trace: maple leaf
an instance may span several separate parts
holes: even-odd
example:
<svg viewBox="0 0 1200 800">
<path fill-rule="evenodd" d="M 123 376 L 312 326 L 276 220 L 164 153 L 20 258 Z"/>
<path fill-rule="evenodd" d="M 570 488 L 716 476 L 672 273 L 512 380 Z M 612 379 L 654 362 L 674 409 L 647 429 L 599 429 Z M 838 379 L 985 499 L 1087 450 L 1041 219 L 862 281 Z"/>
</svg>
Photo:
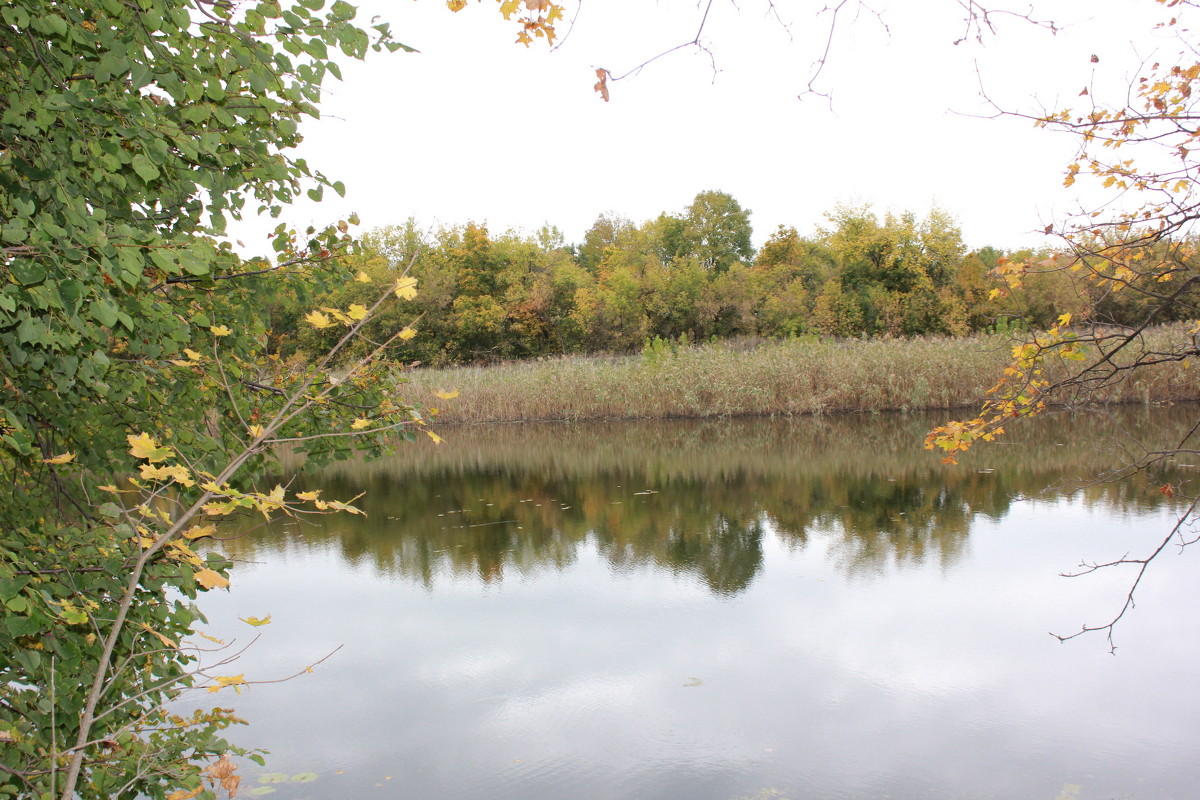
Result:
<svg viewBox="0 0 1200 800">
<path fill-rule="evenodd" d="M 323 511 L 331 509 L 335 511 L 345 511 L 353 514 L 366 516 L 365 513 L 356 507 L 339 501 L 328 501 L 316 500 L 315 503 L 318 509 Z M 361 494 L 352 499 L 357 499 L 362 496 Z"/>
<path fill-rule="evenodd" d="M 372 281 L 371 277 L 364 271 L 360 270 L 354 278 L 355 282 L 364 283 L 371 283 Z"/>
<path fill-rule="evenodd" d="M 194 573 L 194 577 L 198 583 L 207 590 L 215 588 L 227 588 L 230 584 L 229 580 L 210 568 L 204 568 Z"/>
<path fill-rule="evenodd" d="M 191 791 L 183 790 L 178 790 L 167 795 L 167 800 L 190 800 L 196 797 L 204 791 L 204 786 L 201 785 Z"/>
<path fill-rule="evenodd" d="M 417 279 L 408 276 L 398 279 L 394 292 L 398 298 L 409 300 L 413 300 L 417 295 Z"/>
<path fill-rule="evenodd" d="M 305 315 L 304 320 L 316 328 L 321 329 L 328 328 L 333 324 L 327 315 L 319 311 L 315 310 Z"/>
<path fill-rule="evenodd" d="M 368 313 L 368 309 L 364 306 L 360 304 L 351 304 L 348 309 L 347 316 L 352 320 L 356 321 L 364 319 Z"/>
<path fill-rule="evenodd" d="M 206 514 L 216 516 L 222 516 L 231 514 L 241 506 L 233 502 L 209 502 L 202 507 Z"/>
<path fill-rule="evenodd" d="M 229 327 L 222 325 L 218 325 L 210 327 L 210 331 L 214 336 L 221 337 L 231 335 L 233 331 Z"/>
<path fill-rule="evenodd" d="M 357 418 L 352 422 L 351 427 L 354 430 L 361 430 L 369 427 L 373 424 L 371 420 L 364 418 Z"/>
<path fill-rule="evenodd" d="M 170 649 L 178 649 L 178 644 L 163 634 L 155 630 L 145 623 L 139 623 L 140 627 L 141 627 L 159 639 L 164 645 Z"/>
<path fill-rule="evenodd" d="M 182 533 L 183 537 L 189 540 L 194 540 L 215 535 L 216 530 L 216 526 L 211 524 L 200 526 L 193 526 Z"/>
<path fill-rule="evenodd" d="M 456 389 L 449 391 L 434 391 L 435 396 L 440 399 L 447 400 L 455 398 L 459 396 L 459 391 Z"/>
<path fill-rule="evenodd" d="M 180 542 L 172 542 L 168 544 L 168 557 L 181 561 L 189 563 L 197 567 L 202 567 L 203 563 L 199 556 L 186 545 Z"/>
<path fill-rule="evenodd" d="M 56 465 L 68 463 L 75 459 L 75 454 L 68 452 L 43 459 L 42 458 L 42 463 Z"/>
<path fill-rule="evenodd" d="M 155 466 L 151 464 L 144 464 L 139 467 L 142 478 L 146 480 L 173 480 L 184 486 L 190 487 L 195 483 L 190 474 L 185 468 L 179 465 L 169 465 Z"/>
<path fill-rule="evenodd" d="M 603 68 L 597 68 L 595 71 L 598 80 L 594 85 L 594 91 L 598 92 L 605 102 L 609 102 L 610 98 L 609 91 L 607 84 L 609 74 L 607 70 Z"/>
<path fill-rule="evenodd" d="M 170 447 L 160 447 L 154 439 L 144 432 L 136 435 L 127 435 L 127 441 L 130 445 L 129 453 L 135 457 L 153 462 L 162 461 L 175 455 Z"/>
<path fill-rule="evenodd" d="M 339 309 L 330 307 L 321 307 L 321 311 L 330 315 L 337 321 L 348 326 L 352 324 L 352 320 L 346 313 Z"/>
<path fill-rule="evenodd" d="M 405 327 L 398 335 L 400 339 L 406 341 L 410 340 L 416 336 L 416 330 L 410 327 Z"/>
<path fill-rule="evenodd" d="M 240 776 L 234 774 L 237 768 L 230 755 L 226 753 L 217 761 L 210 765 L 203 771 L 204 775 L 214 782 L 219 782 L 222 788 L 226 790 L 231 799 L 236 795 L 240 782 Z M 209 691 L 219 691 L 219 687 L 210 687 Z M 230 682 L 221 685 L 235 685 Z M 218 682 L 226 679 L 217 678 Z M 235 676 L 239 679 L 243 676 Z"/>
</svg>

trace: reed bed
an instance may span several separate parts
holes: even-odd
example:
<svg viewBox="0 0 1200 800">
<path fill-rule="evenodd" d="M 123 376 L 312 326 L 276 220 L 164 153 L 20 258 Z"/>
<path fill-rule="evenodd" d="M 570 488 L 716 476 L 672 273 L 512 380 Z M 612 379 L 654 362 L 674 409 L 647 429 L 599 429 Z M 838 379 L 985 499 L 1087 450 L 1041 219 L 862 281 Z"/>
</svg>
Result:
<svg viewBox="0 0 1200 800">
<path fill-rule="evenodd" d="M 568 357 L 481 367 L 413 370 L 408 377 L 407 400 L 426 404 L 432 392 L 458 389 L 459 396 L 447 402 L 432 401 L 443 408 L 442 423 L 688 418 L 751 416 L 787 416 L 960 408 L 979 404 L 1002 373 L 1011 355 L 1011 341 L 1002 335 L 955 338 L 922 338 L 903 340 L 794 340 L 767 342 L 745 350 L 731 344 L 712 344 L 644 355 L 613 357 Z M 1108 403 L 1200 400 L 1193 370 L 1184 362 L 1140 370 L 1129 380 L 1087 399 Z M 1148 334 L 1146 345 L 1158 349 L 1185 346 L 1187 328 L 1167 325 Z"/>
</svg>

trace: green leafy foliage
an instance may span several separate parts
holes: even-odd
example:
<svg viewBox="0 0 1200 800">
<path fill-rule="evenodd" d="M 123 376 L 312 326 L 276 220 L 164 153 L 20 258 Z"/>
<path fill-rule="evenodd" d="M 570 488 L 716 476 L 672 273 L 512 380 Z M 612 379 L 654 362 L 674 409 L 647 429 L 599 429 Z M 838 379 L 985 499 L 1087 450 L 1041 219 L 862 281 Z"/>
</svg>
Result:
<svg viewBox="0 0 1200 800">
<path fill-rule="evenodd" d="M 415 413 L 383 398 L 395 385 L 383 367 L 338 384 L 319 364 L 301 371 L 261 356 L 267 322 L 255 300 L 273 281 L 338 278 L 337 255 L 354 250 L 346 222 L 299 236 L 280 225 L 274 236 L 277 261 L 242 260 L 223 237 L 227 221 L 250 213 L 277 216 L 301 191 L 344 190 L 288 153 L 299 141 L 300 120 L 317 117 L 322 83 L 339 72 L 332 54 L 361 59 L 369 50 L 398 49 L 384 24 L 365 31 L 354 25 L 355 8 L 344 2 L 240 5 L 183 0 L 69 3 L 11 0 L 0 11 L 0 467 L 5 474 L 0 507 L 0 795 L 98 798 L 192 796 L 201 789 L 201 761 L 235 749 L 220 734 L 239 719 L 220 708 L 183 720 L 162 710 L 180 688 L 201 683 L 201 652 L 183 640 L 201 618 L 190 600 L 227 582 L 228 562 L 215 552 L 201 557 L 188 548 L 189 522 L 215 502 L 266 513 L 285 508 L 272 496 L 230 483 L 235 472 L 252 473 L 273 440 L 300 439 L 320 458 L 348 451 L 346 439 L 312 437 L 317 430 L 344 429 L 367 408 L 383 427 Z"/>
</svg>

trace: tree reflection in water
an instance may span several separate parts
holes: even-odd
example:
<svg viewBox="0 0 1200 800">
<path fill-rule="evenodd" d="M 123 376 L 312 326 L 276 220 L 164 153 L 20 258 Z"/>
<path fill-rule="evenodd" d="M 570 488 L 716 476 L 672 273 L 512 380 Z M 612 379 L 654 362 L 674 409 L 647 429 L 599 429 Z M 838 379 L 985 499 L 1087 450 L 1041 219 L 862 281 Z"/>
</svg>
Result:
<svg viewBox="0 0 1200 800">
<path fill-rule="evenodd" d="M 840 567 L 851 575 L 868 575 L 894 564 L 937 562 L 949 568 L 968 546 L 971 520 L 979 514 L 998 519 L 1023 498 L 1051 499 L 1073 490 L 1082 491 L 1084 500 L 1131 512 L 1173 502 L 1153 487 L 1180 479 L 1190 467 L 1180 464 L 1174 473 L 1087 485 L 1088 479 L 1117 463 L 1111 448 L 1114 421 L 1099 413 L 1065 417 L 1050 415 L 1032 420 L 1000 445 L 973 450 L 959 467 L 946 467 L 919 447 L 925 433 L 938 419 L 932 416 L 811 418 L 788 420 L 666 421 L 601 425 L 555 424 L 453 428 L 443 431 L 447 444 L 402 445 L 396 456 L 372 463 L 348 462 L 296 478 L 293 489 L 322 488 L 325 497 L 347 498 L 366 492 L 359 502 L 367 517 L 333 516 L 299 524 L 287 522 L 223 542 L 233 557 L 255 559 L 296 539 L 333 544 L 348 561 L 372 563 L 381 572 L 432 587 L 441 575 L 475 574 L 487 582 L 569 566 L 589 539 L 615 571 L 649 567 L 693 575 L 715 593 L 733 595 L 747 588 L 762 569 L 764 536 L 774 536 L 791 548 L 803 548 L 818 535 L 830 545 Z M 1181 435 L 1188 417 L 1165 408 L 1115 411 L 1120 426 L 1150 430 L 1165 441 Z M 1064 474 L 1078 476 L 1070 485 L 1049 486 Z"/>
</svg>

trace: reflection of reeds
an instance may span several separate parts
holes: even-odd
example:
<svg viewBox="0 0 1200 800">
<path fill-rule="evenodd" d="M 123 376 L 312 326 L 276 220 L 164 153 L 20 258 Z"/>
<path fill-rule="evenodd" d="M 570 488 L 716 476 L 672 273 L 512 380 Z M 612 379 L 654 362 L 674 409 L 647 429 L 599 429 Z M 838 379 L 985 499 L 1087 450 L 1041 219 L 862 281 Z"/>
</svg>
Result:
<svg viewBox="0 0 1200 800">
<path fill-rule="evenodd" d="M 1000 444 L 970 452 L 959 466 L 947 467 L 919 447 L 924 433 L 937 419 L 926 415 L 883 415 L 800 419 L 496 425 L 456 428 L 444 444 L 401 445 L 398 455 L 377 461 L 341 463 L 295 479 L 293 490 L 321 487 L 329 498 L 366 494 L 359 503 L 368 517 L 334 516 L 309 529 L 277 528 L 225 543 L 230 555 L 245 559 L 275 547 L 325 542 L 349 559 L 430 586 L 447 573 L 493 581 L 572 564 L 580 547 L 589 540 L 615 570 L 651 566 L 696 576 L 715 592 L 733 594 L 746 587 L 760 570 L 765 535 L 800 549 L 816 536 L 829 543 L 838 565 L 852 574 L 869 573 L 895 563 L 952 563 L 962 554 L 975 515 L 1004 516 L 1015 498 L 1040 494 L 1052 483 L 1087 478 L 1115 464 L 1110 446 L 1117 430 L 1149 432 L 1158 444 L 1179 439 L 1196 410 L 1195 406 L 1168 408 L 1120 407 L 1112 414 L 1049 414 L 1026 421 Z M 1145 475 L 1134 481 L 1100 484 L 1086 490 L 1085 501 L 1134 511 L 1172 503 Z M 1177 482 L 1187 469 L 1165 477 Z"/>
<path fill-rule="evenodd" d="M 966 407 L 979 403 L 1000 375 L 1010 354 L 1009 342 L 1001 336 L 946 339 L 818 341 L 795 340 L 771 342 L 745 352 L 721 344 L 683 349 L 664 358 L 620 357 L 573 357 L 495 366 L 412 371 L 406 399 L 419 403 L 431 402 L 432 392 L 457 388 L 460 396 L 448 404 L 444 421 L 469 422 L 541 420 L 633 419 L 757 415 L 793 415 Z M 1146 370 L 1102 398 L 1108 402 L 1200 400 L 1200 391 L 1184 366 L 1173 364 Z M 1179 326 L 1160 329 L 1150 334 L 1150 344 L 1161 350 L 1187 332 Z"/>
<path fill-rule="evenodd" d="M 1022 494 L 1038 493 L 1051 482 L 1080 484 L 1118 464 L 1127 455 L 1119 451 L 1130 434 L 1142 437 L 1141 446 L 1156 448 L 1176 444 L 1194 422 L 1199 408 L 1191 403 L 1174 406 L 1128 406 L 1074 413 L 1050 412 L 1015 423 L 996 443 L 979 446 L 963 456 L 961 467 L 943 466 L 937 456 L 921 449 L 926 431 L 945 421 L 945 413 L 825 416 L 787 419 L 663 420 L 465 426 L 442 431 L 446 441 L 438 446 L 425 439 L 399 444 L 395 455 L 371 461 L 348 461 L 328 466 L 322 473 L 363 481 L 384 477 L 393 480 L 418 481 L 432 473 L 464 473 L 481 469 L 571 477 L 615 472 L 641 475 L 650 482 L 675 479 L 725 481 L 742 476 L 822 479 L 835 474 L 850 480 L 934 475 L 947 482 L 1001 471 Z M 295 470 L 300 464 L 295 458 L 284 458 L 284 469 Z M 1097 492 L 1124 491 L 1114 485 Z"/>
</svg>

